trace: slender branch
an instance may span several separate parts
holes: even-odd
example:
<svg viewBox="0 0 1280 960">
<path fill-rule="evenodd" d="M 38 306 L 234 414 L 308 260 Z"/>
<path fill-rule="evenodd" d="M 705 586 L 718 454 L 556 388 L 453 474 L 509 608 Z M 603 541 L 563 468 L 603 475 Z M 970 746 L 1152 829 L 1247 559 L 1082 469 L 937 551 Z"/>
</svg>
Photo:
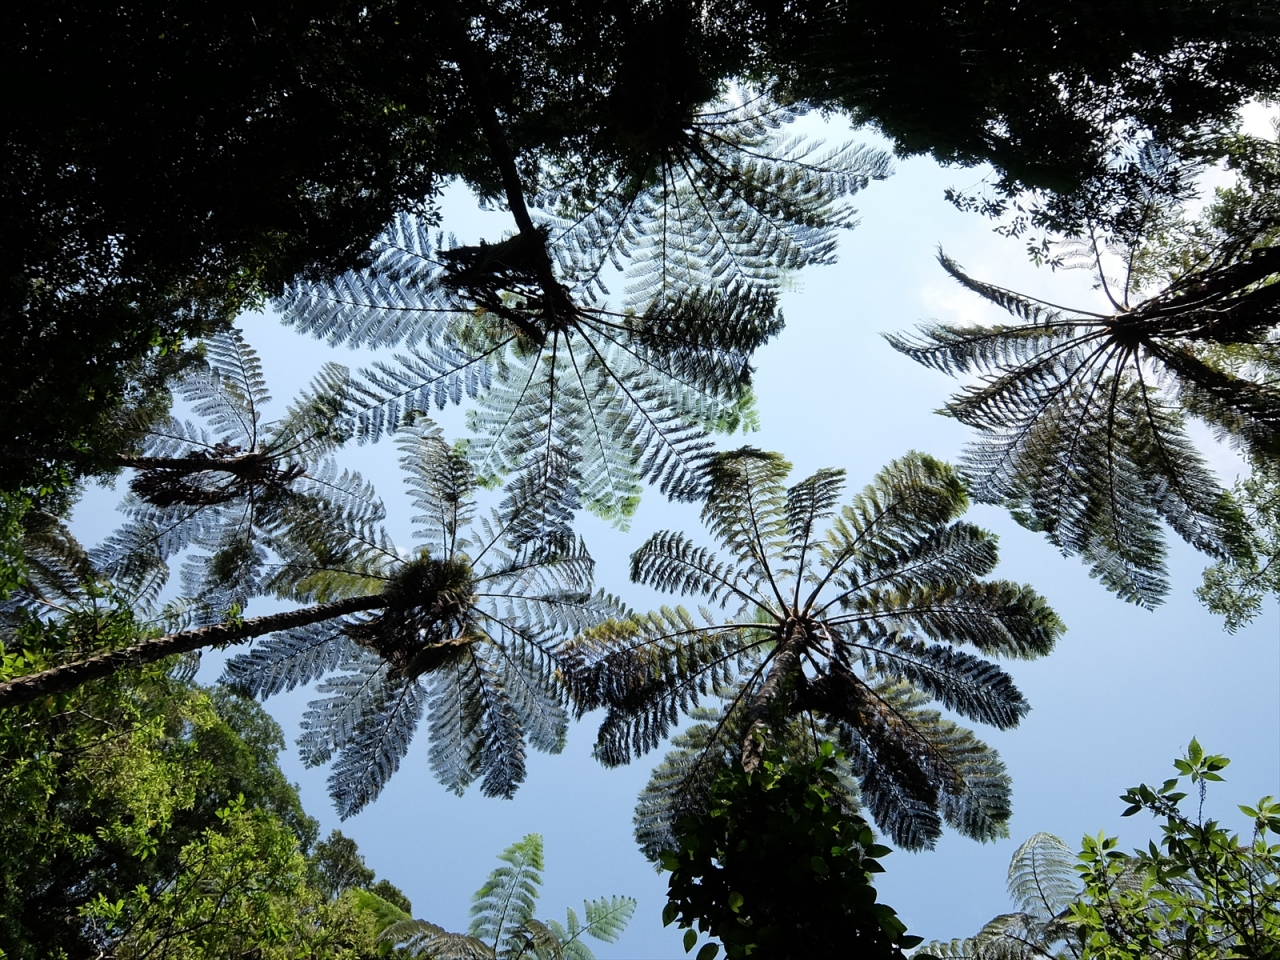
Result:
<svg viewBox="0 0 1280 960">
<path fill-rule="evenodd" d="M 354 613 L 384 606 L 384 598 L 378 594 L 343 599 L 290 611 L 255 618 L 219 623 L 143 641 L 125 648 L 99 653 L 80 660 L 0 683 L 0 709 L 21 705 L 40 698 L 67 692 L 87 682 L 106 677 L 120 670 L 146 665 L 176 654 L 198 650 L 207 647 L 237 644 L 262 635 L 303 626 Z"/>
</svg>

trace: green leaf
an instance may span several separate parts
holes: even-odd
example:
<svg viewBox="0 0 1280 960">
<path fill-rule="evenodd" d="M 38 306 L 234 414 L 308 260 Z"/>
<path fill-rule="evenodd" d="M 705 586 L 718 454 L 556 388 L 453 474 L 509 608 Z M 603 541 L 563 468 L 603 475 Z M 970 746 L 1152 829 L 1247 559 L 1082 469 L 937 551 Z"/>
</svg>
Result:
<svg viewBox="0 0 1280 960">
<path fill-rule="evenodd" d="M 718 953 L 719 945 L 713 942 L 709 942 L 700 949 L 695 960 L 712 960 Z"/>
<path fill-rule="evenodd" d="M 683 943 L 686 953 L 690 952 L 697 942 L 698 936 L 696 930 L 690 929 L 685 932 L 683 939 Z"/>
</svg>

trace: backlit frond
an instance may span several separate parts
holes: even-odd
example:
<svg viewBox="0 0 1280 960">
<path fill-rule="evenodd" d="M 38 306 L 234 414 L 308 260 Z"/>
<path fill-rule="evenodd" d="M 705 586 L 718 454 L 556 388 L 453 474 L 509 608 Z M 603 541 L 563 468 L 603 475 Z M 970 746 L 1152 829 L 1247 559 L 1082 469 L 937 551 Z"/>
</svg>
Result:
<svg viewBox="0 0 1280 960">
<path fill-rule="evenodd" d="M 1008 875 L 1008 891 L 1022 911 L 1042 922 L 1052 919 L 1062 913 L 1080 895 L 1080 878 L 1075 868 L 1077 861 L 1076 853 L 1054 835 L 1041 832 L 1033 835 L 1018 848 L 1011 859 Z"/>
<path fill-rule="evenodd" d="M 631 303 L 674 300 L 713 276 L 719 287 L 735 291 L 776 287 L 782 273 L 808 264 L 833 262 L 838 231 L 855 223 L 848 197 L 889 172 L 889 156 L 878 150 L 848 145 L 833 148 L 779 131 L 802 111 L 782 108 L 761 96 L 749 93 L 739 102 L 717 102 L 694 112 L 686 125 L 667 139 L 641 148 L 614 184 L 603 192 L 602 202 L 582 216 L 567 202 L 553 229 L 560 261 L 598 288 L 607 263 L 627 270 Z"/>
</svg>

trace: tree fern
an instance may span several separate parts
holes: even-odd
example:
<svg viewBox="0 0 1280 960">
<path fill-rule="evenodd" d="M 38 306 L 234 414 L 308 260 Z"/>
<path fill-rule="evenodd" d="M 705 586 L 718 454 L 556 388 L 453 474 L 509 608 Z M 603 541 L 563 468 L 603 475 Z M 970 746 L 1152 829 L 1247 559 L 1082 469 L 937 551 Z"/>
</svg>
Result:
<svg viewBox="0 0 1280 960">
<path fill-rule="evenodd" d="M 718 456 L 711 465 L 703 521 L 730 555 L 726 561 L 675 532 L 658 532 L 632 556 L 632 579 L 662 589 L 701 594 L 726 612 L 663 609 L 643 616 L 602 622 L 565 645 L 566 679 L 578 710 L 606 708 L 596 750 L 604 763 L 617 764 L 656 747 L 680 719 L 710 695 L 724 702 L 722 715 L 687 735 L 661 777 L 674 791 L 696 791 L 702 764 L 739 760 L 749 770 L 758 762 L 761 738 L 815 737 L 834 740 L 847 755 L 865 807 L 899 845 L 931 847 L 944 823 L 981 840 L 1002 835 L 1009 813 L 1007 774 L 993 750 L 927 705 L 934 701 L 964 716 L 1003 729 L 1015 726 L 1029 708 L 1006 671 L 959 646 L 967 644 L 986 656 L 1035 657 L 1049 652 L 1063 627 L 1041 598 L 1025 586 L 982 579 L 997 563 L 993 537 L 957 519 L 968 503 L 954 470 L 920 453 L 896 461 L 836 516 L 841 476 L 827 469 L 788 489 L 784 482 L 790 467 L 781 457 L 747 448 Z M 664 814 L 650 793 L 642 805 L 645 832 L 661 832 Z M 696 733 L 700 753 L 688 756 Z"/>
<path fill-rule="evenodd" d="M 132 520 L 99 551 L 105 568 L 118 575 L 134 567 L 142 557 L 151 556 L 160 568 L 170 558 L 194 547 L 183 569 L 184 594 L 206 597 L 211 619 L 231 607 L 242 607 L 265 588 L 262 570 L 289 512 L 312 510 L 318 502 L 335 498 L 334 469 L 327 457 L 346 437 L 342 429 L 349 381 L 345 367 L 328 363 L 279 420 L 264 422 L 264 409 L 270 400 L 257 353 L 234 328 L 205 340 L 206 365 L 189 373 L 178 385 L 178 392 L 204 425 L 171 419 L 148 434 L 141 454 L 121 461 L 135 470 L 124 509 Z"/>
<path fill-rule="evenodd" d="M 1275 283 L 1280 252 L 1271 246 L 1249 248 L 1234 242 L 1206 251 L 1153 296 L 1131 305 L 1129 279 L 1113 299 L 1114 313 L 1071 311 L 973 279 L 944 254 L 941 265 L 963 285 L 1024 322 L 1014 326 L 926 326 L 917 337 L 891 336 L 890 344 L 921 362 L 954 375 L 977 374 L 981 379 L 954 396 L 944 411 L 980 432 L 964 459 L 977 499 L 1007 504 L 1020 523 L 1044 532 L 1053 543 L 1089 562 L 1092 574 L 1121 596 L 1148 606 L 1158 603 L 1167 589 L 1161 528 L 1166 525 L 1195 547 L 1221 559 L 1239 552 L 1238 514 L 1186 432 L 1186 420 L 1196 417 L 1256 456 L 1273 457 L 1280 448 L 1280 393 L 1273 382 L 1212 362 L 1212 345 L 1266 343 L 1280 324 L 1280 286 Z"/>
<path fill-rule="evenodd" d="M 436 428 L 424 422 L 401 431 L 402 462 L 418 514 L 413 521 L 424 547 L 411 554 L 401 551 L 381 528 L 381 509 L 361 500 L 362 481 L 333 482 L 347 494 L 291 526 L 273 582 L 291 598 L 311 602 L 372 595 L 378 597 L 376 612 L 297 629 L 270 638 L 227 664 L 227 679 L 260 697 L 323 679 L 303 718 L 302 753 L 308 764 L 333 763 L 329 785 L 341 816 L 350 816 L 374 798 L 398 768 L 420 723 L 425 722 L 430 739 L 428 762 L 441 784 L 458 793 L 478 779 L 485 795 L 510 796 L 525 776 L 525 747 L 556 753 L 562 748 L 567 720 L 564 690 L 557 680 L 559 642 L 607 617 L 627 612 L 607 595 L 591 593 L 592 562 L 580 541 L 557 536 L 512 540 L 513 517 L 505 513 L 478 519 L 473 500 L 476 481 L 461 450 L 447 445 Z"/>
<path fill-rule="evenodd" d="M 885 154 L 843 146 L 829 151 L 776 133 L 795 113 L 752 94 L 739 104 L 720 102 L 664 127 L 662 137 L 633 140 L 632 158 L 606 172 L 566 171 L 558 183 L 554 163 L 532 174 L 503 128 L 504 118 L 490 98 L 488 53 L 455 10 L 442 10 L 439 27 L 451 38 L 460 79 L 501 180 L 518 232 L 498 242 L 463 247 L 430 235 L 422 220 L 401 216 L 376 245 L 370 267 L 327 284 L 301 283 L 280 301 L 285 320 L 336 343 L 406 349 L 391 362 L 382 361 L 361 376 L 354 430 L 363 439 L 377 439 L 413 414 L 472 396 L 473 459 L 480 474 L 538 486 L 537 502 L 555 504 L 562 514 L 583 506 L 609 519 L 626 522 L 646 480 L 676 498 L 697 498 L 711 431 L 734 428 L 749 420 L 751 356 L 782 327 L 775 296 L 781 273 L 833 258 L 836 230 L 853 224 L 846 197 L 889 170 Z M 605 302 L 603 271 L 626 260 L 635 265 L 628 294 L 619 308 Z M 566 187 L 594 183 L 589 200 Z M 540 203 L 560 216 L 535 218 Z"/>
<path fill-rule="evenodd" d="M 521 264 L 507 266 L 508 243 L 414 253 L 437 262 L 430 283 L 415 276 L 410 289 L 374 272 L 381 265 L 342 279 L 342 291 L 314 286 L 297 289 L 282 305 L 285 318 L 311 331 L 340 331 L 354 346 L 406 345 L 409 350 L 364 372 L 353 388 L 360 408 L 350 422 L 355 435 L 372 440 L 395 430 L 407 416 L 470 397 L 478 401 L 468 420 L 478 437 L 469 447 L 478 472 L 487 476 L 515 475 L 542 488 L 539 499 L 585 506 L 611 519 L 624 519 L 635 509 L 642 481 L 649 480 L 676 497 L 696 495 L 697 470 L 710 447 L 707 432 L 741 424 L 753 351 L 781 328 L 775 302 L 769 293 L 695 293 L 622 312 L 576 301 L 582 294 L 572 275 L 556 275 L 553 297 L 542 291 L 543 279 Z M 364 322 L 357 316 L 366 310 L 381 317 L 394 313 L 396 322 Z M 356 340 L 360 330 L 394 339 Z M 533 238 L 545 258 L 546 234 L 539 231 Z M 416 312 L 416 326 L 404 316 L 407 310 Z"/>
</svg>

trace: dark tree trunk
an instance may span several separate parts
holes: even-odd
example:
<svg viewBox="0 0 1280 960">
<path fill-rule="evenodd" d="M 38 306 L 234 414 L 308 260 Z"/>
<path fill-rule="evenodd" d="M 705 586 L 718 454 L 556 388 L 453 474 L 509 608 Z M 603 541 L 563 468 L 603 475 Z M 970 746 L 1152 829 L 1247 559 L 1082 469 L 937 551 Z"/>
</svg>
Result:
<svg viewBox="0 0 1280 960">
<path fill-rule="evenodd" d="M 792 626 L 787 637 L 778 645 L 765 680 L 753 696 L 748 707 L 748 727 L 742 742 L 742 767 L 748 774 L 758 768 L 762 757 L 762 744 L 758 734 L 767 737 L 770 732 L 770 711 L 773 704 L 786 692 L 788 683 L 799 673 L 801 656 L 808 634 L 802 629 Z"/>
<path fill-rule="evenodd" d="M 146 665 L 172 655 L 209 647 L 236 644 L 266 634 L 307 625 L 349 614 L 382 607 L 386 600 L 381 594 L 332 601 L 299 609 L 250 619 L 220 623 L 146 640 L 122 649 L 104 652 L 0 684 L 0 708 L 14 707 L 44 697 L 67 692 L 86 682 L 108 676 L 119 670 Z"/>
</svg>

